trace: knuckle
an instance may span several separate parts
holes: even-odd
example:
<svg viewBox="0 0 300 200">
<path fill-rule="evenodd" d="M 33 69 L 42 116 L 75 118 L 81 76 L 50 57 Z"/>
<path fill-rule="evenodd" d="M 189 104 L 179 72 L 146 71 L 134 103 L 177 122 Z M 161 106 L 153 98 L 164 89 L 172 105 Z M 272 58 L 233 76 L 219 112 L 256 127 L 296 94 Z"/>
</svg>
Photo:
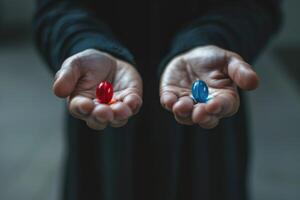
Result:
<svg viewBox="0 0 300 200">
<path fill-rule="evenodd" d="M 74 55 L 68 58 L 64 61 L 62 65 L 62 69 L 72 67 L 80 66 L 81 57 L 77 54 Z"/>
<path fill-rule="evenodd" d="M 70 104 L 68 109 L 71 116 L 72 116 L 79 119 L 84 120 L 85 120 L 85 119 L 87 115 L 85 115 L 82 113 L 80 111 L 79 107 L 73 104 Z"/>
<path fill-rule="evenodd" d="M 244 60 L 240 55 L 234 52 L 230 51 L 229 50 L 229 55 L 231 59 L 237 59 L 238 61 L 242 61 L 243 63 Z"/>
<path fill-rule="evenodd" d="M 208 45 L 204 47 L 211 50 L 220 50 L 222 49 L 215 45 Z"/>
<path fill-rule="evenodd" d="M 91 49 L 87 49 L 82 52 L 82 54 L 90 54 L 99 53 L 99 51 L 95 49 L 89 48 Z"/>
</svg>

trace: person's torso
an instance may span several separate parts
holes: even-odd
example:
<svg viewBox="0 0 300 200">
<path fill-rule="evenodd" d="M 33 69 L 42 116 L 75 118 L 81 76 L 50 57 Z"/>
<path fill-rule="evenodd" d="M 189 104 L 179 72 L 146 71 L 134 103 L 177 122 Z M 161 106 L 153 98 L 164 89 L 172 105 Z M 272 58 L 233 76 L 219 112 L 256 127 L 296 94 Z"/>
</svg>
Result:
<svg viewBox="0 0 300 200">
<path fill-rule="evenodd" d="M 168 48 L 172 39 L 178 31 L 196 18 L 200 16 L 203 11 L 201 10 L 208 4 L 197 0 L 147 0 L 108 0 L 104 1 L 96 0 L 89 0 L 99 19 L 109 25 L 116 37 L 138 58 L 144 58 L 141 60 L 149 60 L 144 55 L 150 55 L 152 61 L 153 60 L 159 61 L 163 55 L 167 53 Z"/>
</svg>

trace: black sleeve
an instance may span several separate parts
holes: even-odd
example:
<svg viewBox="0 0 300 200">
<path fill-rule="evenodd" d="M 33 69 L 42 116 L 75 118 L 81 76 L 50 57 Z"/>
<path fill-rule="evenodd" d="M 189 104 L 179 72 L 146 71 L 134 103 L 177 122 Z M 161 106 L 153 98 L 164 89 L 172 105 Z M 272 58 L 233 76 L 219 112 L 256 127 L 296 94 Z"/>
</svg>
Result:
<svg viewBox="0 0 300 200">
<path fill-rule="evenodd" d="M 58 70 L 62 62 L 68 57 L 74 54 L 89 48 L 97 49 L 111 54 L 134 65 L 134 60 L 132 54 L 116 40 L 107 25 L 96 18 L 92 9 L 94 6 L 88 5 L 87 0 L 37 0 L 37 6 L 33 25 L 35 37 L 35 40 L 39 50 L 51 68 L 54 72 Z"/>
<path fill-rule="evenodd" d="M 252 62 L 267 42 L 272 34 L 277 31 L 281 21 L 280 0 L 242 0 L 238 1 L 211 1 L 217 3 L 208 3 L 206 8 L 204 8 L 206 12 L 178 33 L 173 40 L 170 51 L 163 61 L 160 66 L 161 71 L 170 60 L 176 56 L 198 46 L 211 45 L 215 45 L 225 49 L 233 51 L 240 54 L 247 62 Z"/>
</svg>

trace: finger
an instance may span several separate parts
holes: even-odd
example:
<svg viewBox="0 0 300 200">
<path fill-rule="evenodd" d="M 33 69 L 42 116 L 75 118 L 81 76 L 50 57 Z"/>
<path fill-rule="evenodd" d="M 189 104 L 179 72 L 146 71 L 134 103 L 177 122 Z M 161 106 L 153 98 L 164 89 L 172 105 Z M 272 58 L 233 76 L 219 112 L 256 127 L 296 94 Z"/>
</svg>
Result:
<svg viewBox="0 0 300 200">
<path fill-rule="evenodd" d="M 206 106 L 205 104 L 199 103 L 201 104 L 196 104 L 193 110 L 192 115 L 192 121 L 196 124 L 205 123 L 211 119 L 212 117 L 212 115 L 207 112 L 205 108 Z"/>
<path fill-rule="evenodd" d="M 69 112 L 75 117 L 81 119 L 86 119 L 90 114 L 93 110 L 95 106 L 94 102 L 90 99 L 86 97 L 82 96 L 75 96 L 69 100 Z"/>
<path fill-rule="evenodd" d="M 61 69 L 57 72 L 53 86 L 53 90 L 56 96 L 64 98 L 65 97 L 70 96 L 70 95 L 73 91 L 80 77 L 79 63 L 77 58 L 70 57 L 72 58 L 67 59 L 62 65 Z"/>
<path fill-rule="evenodd" d="M 193 125 L 194 124 L 191 118 L 191 116 L 187 117 L 181 117 L 175 114 L 174 117 L 176 121 L 180 124 L 187 125 Z"/>
<path fill-rule="evenodd" d="M 167 91 L 162 91 L 160 97 L 160 101 L 162 106 L 166 109 L 170 111 L 172 111 L 173 105 L 174 105 L 176 101 L 177 103 L 178 98 L 173 92 Z"/>
<path fill-rule="evenodd" d="M 179 99 L 173 106 L 172 111 L 180 118 L 191 118 L 192 111 L 194 106 L 194 103 L 190 96 L 186 96 L 179 98 Z"/>
<path fill-rule="evenodd" d="M 131 115 L 132 117 L 132 112 L 128 105 L 126 103 L 122 102 L 118 102 L 116 103 L 111 105 L 111 109 L 113 110 L 114 115 L 114 119 L 110 122 L 110 126 L 117 128 L 123 126 L 128 122 L 128 119 Z"/>
<path fill-rule="evenodd" d="M 106 124 L 112 121 L 113 121 L 114 116 L 113 111 L 110 106 L 103 104 L 96 104 L 96 105 L 91 115 L 91 119 L 92 117 L 94 122 L 95 121 L 99 123 L 100 124 Z"/>
<path fill-rule="evenodd" d="M 138 113 L 138 112 L 140 109 L 142 105 L 142 98 L 137 94 L 133 93 L 128 95 L 123 99 L 123 103 L 127 104 L 127 106 L 132 110 L 130 111 L 134 114 Z"/>
<path fill-rule="evenodd" d="M 228 73 L 230 77 L 241 89 L 248 90 L 252 90 L 257 88 L 259 83 L 259 78 L 257 74 L 253 70 L 251 66 L 247 63 L 240 59 L 236 57 L 231 57 L 228 64 Z"/>
<path fill-rule="evenodd" d="M 219 123 L 219 119 L 217 117 L 213 116 L 209 119 L 209 120 L 205 122 L 199 123 L 199 126 L 205 129 L 211 129 L 216 127 Z"/>
<path fill-rule="evenodd" d="M 97 121 L 95 121 L 95 119 L 91 117 L 91 118 L 88 119 L 86 123 L 88 127 L 92 128 L 90 129 L 99 130 L 103 130 L 107 127 L 107 123 L 100 123 Z"/>
<path fill-rule="evenodd" d="M 132 117 L 132 112 L 128 105 L 123 102 L 118 102 L 109 106 L 111 107 L 111 108 L 113 112 L 114 116 L 113 120 L 116 121 L 120 121 L 127 120 L 131 115 Z"/>
<path fill-rule="evenodd" d="M 97 104 L 95 108 L 88 119 L 87 120 L 87 125 L 91 128 L 97 130 L 102 130 L 106 128 L 109 122 L 113 120 L 113 112 L 111 108 L 107 105 L 101 104 Z"/>
<path fill-rule="evenodd" d="M 237 112 L 239 107 L 239 105 L 240 103 L 238 94 L 234 92 L 231 93 L 223 94 L 216 96 L 207 103 L 205 107 L 207 113 L 217 116 L 219 118 L 221 118 L 231 116 Z"/>
</svg>

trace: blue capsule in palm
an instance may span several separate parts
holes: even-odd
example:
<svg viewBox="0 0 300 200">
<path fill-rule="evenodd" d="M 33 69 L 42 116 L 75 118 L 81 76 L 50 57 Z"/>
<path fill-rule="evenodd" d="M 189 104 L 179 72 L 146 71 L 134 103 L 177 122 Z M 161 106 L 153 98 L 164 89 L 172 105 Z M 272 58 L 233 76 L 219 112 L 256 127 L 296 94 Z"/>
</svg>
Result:
<svg viewBox="0 0 300 200">
<path fill-rule="evenodd" d="M 209 98 L 208 99 L 209 92 L 207 84 L 203 81 L 202 80 L 198 80 L 194 82 L 192 86 L 192 97 L 195 101 L 199 103 L 203 103 L 207 102 Z"/>
</svg>

